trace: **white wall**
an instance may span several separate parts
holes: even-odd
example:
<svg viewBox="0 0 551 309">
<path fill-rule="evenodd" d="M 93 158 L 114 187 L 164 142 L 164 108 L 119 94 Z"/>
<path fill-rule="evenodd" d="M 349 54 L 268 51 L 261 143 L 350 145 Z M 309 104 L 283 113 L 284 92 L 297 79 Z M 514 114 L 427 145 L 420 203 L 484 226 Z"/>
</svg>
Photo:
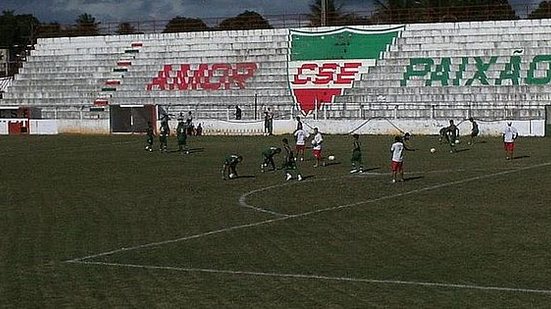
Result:
<svg viewBox="0 0 551 309">
<path fill-rule="evenodd" d="M 356 120 L 307 120 L 303 120 L 304 127 L 310 131 L 315 127 L 325 134 L 350 134 L 395 135 L 405 131 L 415 135 L 436 135 L 441 128 L 448 125 L 448 120 L 404 120 L 394 119 L 390 120 L 384 119 Z M 31 120 L 31 134 L 110 134 L 109 120 Z M 195 120 L 195 124 L 202 123 L 204 135 L 262 135 L 264 131 L 264 121 L 238 121 L 200 120 Z M 513 125 L 517 128 L 521 136 L 545 136 L 545 120 L 533 120 L 531 121 L 513 121 Z M 479 121 L 480 135 L 499 136 L 506 125 L 507 121 L 486 122 Z M 274 134 L 280 135 L 292 133 L 296 127 L 296 120 L 274 120 Z M 462 136 L 470 134 L 471 126 L 469 121 L 455 120 Z M 7 119 L 0 120 L 0 134 L 8 134 Z M 177 121 L 170 121 L 171 128 L 176 128 Z"/>
</svg>

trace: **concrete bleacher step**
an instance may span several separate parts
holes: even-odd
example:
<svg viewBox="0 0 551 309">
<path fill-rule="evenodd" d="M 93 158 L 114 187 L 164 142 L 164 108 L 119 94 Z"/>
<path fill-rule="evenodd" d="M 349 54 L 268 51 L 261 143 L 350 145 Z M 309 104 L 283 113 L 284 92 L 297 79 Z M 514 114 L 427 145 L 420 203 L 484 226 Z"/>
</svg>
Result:
<svg viewBox="0 0 551 309">
<path fill-rule="evenodd" d="M 217 31 L 190 33 L 166 33 L 66 38 L 40 39 L 9 90 L 4 95 L 6 104 L 75 106 L 76 110 L 67 112 L 71 117 L 82 116 L 84 107 L 126 104 L 155 104 L 178 111 L 192 110 L 201 117 L 228 118 L 228 106 L 257 104 L 261 106 L 273 106 L 280 110 L 291 110 L 295 105 L 291 92 L 288 74 L 289 42 L 289 29 L 248 31 Z M 512 105 L 524 109 L 523 116 L 541 116 L 543 107 L 551 100 L 551 87 L 530 85 L 508 86 L 497 87 L 474 84 L 468 87 L 463 84 L 444 86 L 437 82 L 427 83 L 428 75 L 411 77 L 404 86 L 401 82 L 412 58 L 433 58 L 435 67 L 444 57 L 451 58 L 450 71 L 459 71 L 464 57 L 470 57 L 468 64 L 462 71 L 463 80 L 472 77 L 477 71 L 473 58 L 497 56 L 496 62 L 485 73 L 488 79 L 497 79 L 506 68 L 515 49 L 522 49 L 519 78 L 526 79 L 533 55 L 550 54 L 551 20 L 521 20 L 512 21 L 423 24 L 406 25 L 405 29 L 371 69 L 326 107 L 324 117 L 343 119 L 366 117 L 366 113 L 391 117 L 417 118 L 430 116 L 432 106 L 440 106 L 443 110 L 433 111 L 437 116 L 464 115 L 467 108 L 487 117 L 493 110 L 498 115 L 507 114 L 501 111 Z M 247 79 L 244 86 L 229 85 L 229 89 L 207 90 L 203 89 L 171 90 L 161 91 L 154 87 L 148 92 L 147 86 L 167 64 L 173 65 L 174 74 L 183 63 L 191 65 L 189 75 L 201 64 L 234 64 L 254 61 L 258 65 L 253 77 Z M 536 76 L 545 76 L 548 72 L 548 66 L 543 65 L 533 70 Z M 365 26 L 370 29 L 384 26 Z M 317 29 L 301 29 L 307 32 Z"/>
</svg>

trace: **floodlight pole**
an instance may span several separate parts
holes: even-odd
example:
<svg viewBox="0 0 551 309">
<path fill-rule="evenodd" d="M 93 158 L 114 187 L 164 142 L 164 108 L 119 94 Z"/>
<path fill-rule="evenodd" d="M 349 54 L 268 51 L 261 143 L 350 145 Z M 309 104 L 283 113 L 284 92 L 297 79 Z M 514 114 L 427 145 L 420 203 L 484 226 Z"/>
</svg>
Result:
<svg viewBox="0 0 551 309">
<path fill-rule="evenodd" d="M 327 0 L 321 0 L 321 16 L 320 25 L 323 26 L 321 27 L 326 26 L 327 16 Z"/>
</svg>

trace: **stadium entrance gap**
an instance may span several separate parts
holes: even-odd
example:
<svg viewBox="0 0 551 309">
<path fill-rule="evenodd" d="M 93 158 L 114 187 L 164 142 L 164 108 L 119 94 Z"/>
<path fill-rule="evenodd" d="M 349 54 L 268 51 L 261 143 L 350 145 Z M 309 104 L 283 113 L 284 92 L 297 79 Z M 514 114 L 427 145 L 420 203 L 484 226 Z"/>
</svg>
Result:
<svg viewBox="0 0 551 309">
<path fill-rule="evenodd" d="M 154 124 L 156 120 L 155 117 L 155 105 L 111 105 L 110 108 L 111 129 L 113 133 L 123 133 L 146 132 L 147 126 L 147 122 L 150 121 Z"/>
</svg>

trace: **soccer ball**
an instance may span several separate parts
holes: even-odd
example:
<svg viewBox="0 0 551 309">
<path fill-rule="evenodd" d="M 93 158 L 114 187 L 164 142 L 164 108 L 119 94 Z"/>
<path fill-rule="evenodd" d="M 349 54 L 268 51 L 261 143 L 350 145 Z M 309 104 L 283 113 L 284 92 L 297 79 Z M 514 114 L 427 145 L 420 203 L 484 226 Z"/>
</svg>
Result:
<svg viewBox="0 0 551 309">
<path fill-rule="evenodd" d="M 455 144 L 459 144 L 460 142 L 460 140 L 455 140 Z"/>
<path fill-rule="evenodd" d="M 430 151 L 431 153 L 435 153 L 436 151 L 436 149 L 435 148 L 431 148 Z"/>
<path fill-rule="evenodd" d="M 312 146 L 317 146 L 317 142 L 314 140 L 311 141 Z"/>
<path fill-rule="evenodd" d="M 229 176 L 230 179 L 232 179 L 236 177 L 237 176 L 233 173 L 230 173 Z"/>
<path fill-rule="evenodd" d="M 331 155 L 329 157 L 328 155 L 328 160 L 332 161 L 335 160 L 335 156 Z"/>
</svg>

